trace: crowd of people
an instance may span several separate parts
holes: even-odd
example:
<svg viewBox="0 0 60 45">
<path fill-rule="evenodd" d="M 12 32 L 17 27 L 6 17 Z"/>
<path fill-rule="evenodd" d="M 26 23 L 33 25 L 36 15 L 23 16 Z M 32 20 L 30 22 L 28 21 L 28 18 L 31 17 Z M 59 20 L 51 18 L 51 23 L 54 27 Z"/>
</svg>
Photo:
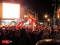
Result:
<svg viewBox="0 0 60 45">
<path fill-rule="evenodd" d="M 32 32 L 32 28 L 25 27 L 25 26 L 21 28 L 18 29 L 18 31 L 15 27 L 15 26 L 8 27 L 8 28 L 4 26 L 2 27 L 0 27 L 0 38 L 1 42 L 3 40 L 12 40 L 12 43 L 8 44 L 11 45 L 35 45 L 39 40 L 46 39 L 60 39 L 60 35 L 59 37 L 60 33 L 60 27 L 54 26 L 56 27 L 48 26 L 39 26 L 33 31 Z"/>
</svg>

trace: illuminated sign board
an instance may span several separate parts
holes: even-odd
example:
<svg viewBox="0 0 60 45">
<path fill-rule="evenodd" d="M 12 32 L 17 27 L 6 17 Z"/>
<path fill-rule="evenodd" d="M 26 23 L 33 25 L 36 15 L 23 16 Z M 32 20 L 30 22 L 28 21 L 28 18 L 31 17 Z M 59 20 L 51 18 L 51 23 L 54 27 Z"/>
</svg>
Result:
<svg viewBox="0 0 60 45">
<path fill-rule="evenodd" d="M 2 7 L 3 6 L 2 10 L 3 8 L 2 13 L 2 18 L 11 18 L 15 19 L 15 18 L 19 19 L 20 17 L 20 4 L 8 3 L 3 3 Z"/>
</svg>

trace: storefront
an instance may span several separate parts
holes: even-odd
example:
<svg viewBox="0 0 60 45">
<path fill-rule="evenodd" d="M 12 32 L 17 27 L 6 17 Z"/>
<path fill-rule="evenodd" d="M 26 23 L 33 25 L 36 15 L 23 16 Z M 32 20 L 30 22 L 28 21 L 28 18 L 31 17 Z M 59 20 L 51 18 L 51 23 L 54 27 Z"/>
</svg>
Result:
<svg viewBox="0 0 60 45">
<path fill-rule="evenodd" d="M 15 26 L 16 25 L 18 21 L 16 20 L 1 20 L 1 22 L 3 26 L 10 25 Z"/>
</svg>

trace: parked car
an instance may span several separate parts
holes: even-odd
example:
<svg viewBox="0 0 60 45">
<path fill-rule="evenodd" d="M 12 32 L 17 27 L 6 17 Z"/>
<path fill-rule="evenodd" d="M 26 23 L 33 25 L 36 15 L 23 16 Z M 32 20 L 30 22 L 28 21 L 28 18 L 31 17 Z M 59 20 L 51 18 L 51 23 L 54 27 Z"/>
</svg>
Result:
<svg viewBox="0 0 60 45">
<path fill-rule="evenodd" d="M 60 40 L 50 39 L 42 39 L 44 40 L 40 40 L 35 44 L 38 45 L 60 45 Z"/>
</svg>

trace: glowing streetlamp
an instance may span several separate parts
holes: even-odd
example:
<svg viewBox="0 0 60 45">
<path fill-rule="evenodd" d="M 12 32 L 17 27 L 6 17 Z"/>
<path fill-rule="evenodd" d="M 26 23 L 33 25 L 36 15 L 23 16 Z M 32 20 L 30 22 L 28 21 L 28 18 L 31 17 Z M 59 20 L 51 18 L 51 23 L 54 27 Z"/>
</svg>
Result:
<svg viewBox="0 0 60 45">
<path fill-rule="evenodd" d="M 48 18 L 48 15 L 47 14 L 43 16 L 46 18 L 44 19 Z"/>
<path fill-rule="evenodd" d="M 24 18 L 27 18 L 29 16 L 25 15 L 24 14 Z"/>
<path fill-rule="evenodd" d="M 59 15 L 57 15 L 57 18 L 59 18 Z"/>
<path fill-rule="evenodd" d="M 50 22 L 52 20 L 48 19 L 47 21 Z"/>
</svg>

